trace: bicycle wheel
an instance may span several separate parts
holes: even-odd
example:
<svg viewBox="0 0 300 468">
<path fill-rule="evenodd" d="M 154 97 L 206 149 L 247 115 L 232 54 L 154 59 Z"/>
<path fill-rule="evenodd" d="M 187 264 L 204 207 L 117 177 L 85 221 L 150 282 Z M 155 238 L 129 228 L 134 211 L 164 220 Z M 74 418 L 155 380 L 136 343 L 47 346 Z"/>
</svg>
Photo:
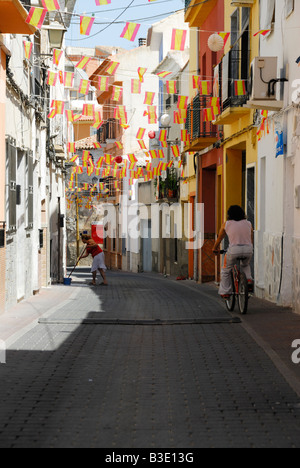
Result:
<svg viewBox="0 0 300 468">
<path fill-rule="evenodd" d="M 243 316 L 247 314 L 248 306 L 249 293 L 248 288 L 248 282 L 245 274 L 241 273 L 240 277 L 239 286 L 238 303 L 240 312 Z"/>
<path fill-rule="evenodd" d="M 232 283 L 233 292 L 230 298 L 231 299 L 225 300 L 226 306 L 229 312 L 233 312 L 235 308 L 236 298 L 235 291 L 235 287 L 233 275 L 231 273 Z"/>
</svg>

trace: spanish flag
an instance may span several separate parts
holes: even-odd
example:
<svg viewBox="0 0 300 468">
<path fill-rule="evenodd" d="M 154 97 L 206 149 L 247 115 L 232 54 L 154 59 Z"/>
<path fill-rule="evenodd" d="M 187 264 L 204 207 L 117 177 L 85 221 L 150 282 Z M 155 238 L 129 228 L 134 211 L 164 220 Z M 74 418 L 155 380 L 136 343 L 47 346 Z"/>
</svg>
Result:
<svg viewBox="0 0 300 468">
<path fill-rule="evenodd" d="M 178 93 L 177 92 L 177 82 L 175 81 L 167 81 L 166 84 L 167 92 L 169 95 L 174 94 Z"/>
<path fill-rule="evenodd" d="M 140 94 L 141 92 L 141 83 L 139 79 L 132 79 L 131 82 L 131 93 L 134 94 Z"/>
<path fill-rule="evenodd" d="M 141 25 L 140 24 L 127 22 L 125 27 L 120 37 L 128 40 L 132 42 L 136 41 L 135 40 Z"/>
<path fill-rule="evenodd" d="M 31 55 L 33 46 L 33 43 L 28 41 L 23 41 L 25 57 L 28 60 L 30 60 Z"/>
<path fill-rule="evenodd" d="M 175 29 L 173 29 L 172 35 L 171 50 L 185 51 L 184 50 L 185 48 L 185 44 L 187 36 L 187 30 Z"/>
<path fill-rule="evenodd" d="M 95 20 L 95 17 L 90 17 L 80 16 L 80 34 L 83 35 L 90 35 L 91 29 Z"/>
<path fill-rule="evenodd" d="M 245 80 L 235 80 L 234 84 L 235 88 L 235 95 L 238 96 L 243 96 L 247 94 L 246 89 L 246 87 Z"/>
<path fill-rule="evenodd" d="M 141 82 L 142 84 L 144 81 L 144 76 L 147 70 L 147 68 L 140 67 L 139 69 L 138 67 L 138 75 Z"/>
<path fill-rule="evenodd" d="M 35 7 L 31 7 L 26 22 L 27 23 L 39 29 L 42 27 L 46 16 L 47 10 L 43 8 Z"/>
<path fill-rule="evenodd" d="M 49 11 L 53 11 L 60 10 L 60 6 L 59 5 L 58 0 L 42 0 L 43 7 Z"/>
</svg>

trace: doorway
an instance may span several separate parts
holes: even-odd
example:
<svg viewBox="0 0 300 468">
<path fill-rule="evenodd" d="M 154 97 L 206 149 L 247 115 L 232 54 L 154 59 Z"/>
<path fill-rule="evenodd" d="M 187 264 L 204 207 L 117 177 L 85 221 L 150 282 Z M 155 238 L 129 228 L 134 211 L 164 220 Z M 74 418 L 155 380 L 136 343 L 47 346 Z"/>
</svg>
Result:
<svg viewBox="0 0 300 468">
<path fill-rule="evenodd" d="M 142 259 L 143 271 L 146 272 L 152 272 L 152 248 L 151 227 L 151 220 L 141 220 L 141 232 L 142 236 L 141 240 L 142 244 Z"/>
</svg>

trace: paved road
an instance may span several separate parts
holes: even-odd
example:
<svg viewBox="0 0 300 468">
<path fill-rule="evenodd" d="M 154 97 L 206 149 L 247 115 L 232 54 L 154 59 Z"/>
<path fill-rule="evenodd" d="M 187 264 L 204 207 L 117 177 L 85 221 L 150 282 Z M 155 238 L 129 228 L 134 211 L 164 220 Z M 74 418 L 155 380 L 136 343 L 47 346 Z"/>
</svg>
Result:
<svg viewBox="0 0 300 468">
<path fill-rule="evenodd" d="M 250 447 L 300 447 L 300 399 L 280 374 L 266 354 L 239 324 L 233 322 L 214 293 L 182 283 L 170 281 L 154 275 L 138 275 L 110 272 L 110 287 L 89 288 L 83 282 L 72 286 L 74 292 L 69 302 L 45 315 L 41 322 L 19 339 L 7 353 L 7 365 L 0 365 L 0 447 L 56 447 L 149 448 Z M 83 319 L 89 319 L 89 324 L 79 324 Z M 164 324 L 150 323 L 159 318 Z M 140 320 L 134 326 L 131 320 Z M 83 273 L 78 279 L 86 280 Z"/>
</svg>

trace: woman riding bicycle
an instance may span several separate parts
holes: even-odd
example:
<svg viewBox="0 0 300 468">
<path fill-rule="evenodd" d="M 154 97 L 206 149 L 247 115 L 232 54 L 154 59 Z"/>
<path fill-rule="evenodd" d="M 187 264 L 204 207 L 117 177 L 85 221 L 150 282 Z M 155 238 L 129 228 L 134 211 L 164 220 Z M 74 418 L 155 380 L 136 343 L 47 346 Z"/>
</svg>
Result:
<svg viewBox="0 0 300 468">
<path fill-rule="evenodd" d="M 233 292 L 232 287 L 232 279 L 231 275 L 232 269 L 236 263 L 238 258 L 243 258 L 241 265 L 242 272 L 244 272 L 247 278 L 249 286 L 249 291 L 253 286 L 253 282 L 250 263 L 253 256 L 254 230 L 251 223 L 247 219 L 245 212 L 240 206 L 234 205 L 229 208 L 228 213 L 228 221 L 224 223 L 221 229 L 217 240 L 213 248 L 213 252 L 217 255 L 219 251 L 220 244 L 227 235 L 229 239 L 229 248 L 227 252 L 227 261 L 226 265 L 222 270 L 219 294 L 225 300 L 229 298 Z"/>
</svg>

